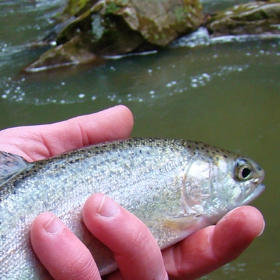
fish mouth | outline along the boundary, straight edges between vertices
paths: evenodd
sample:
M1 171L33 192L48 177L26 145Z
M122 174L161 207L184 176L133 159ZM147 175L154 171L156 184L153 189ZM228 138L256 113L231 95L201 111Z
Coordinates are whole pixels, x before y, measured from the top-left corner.
M255 189L251 194L251 195L246 198L243 202L243 204L249 204L255 199L265 190L265 185L263 184L259 184L261 185L258 185Z

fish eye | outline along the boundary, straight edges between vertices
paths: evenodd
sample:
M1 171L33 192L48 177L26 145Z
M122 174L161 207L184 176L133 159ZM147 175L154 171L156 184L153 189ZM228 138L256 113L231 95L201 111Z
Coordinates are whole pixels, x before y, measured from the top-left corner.
M236 168L236 178L241 181L245 181L250 179L252 176L252 167L247 163L242 163L244 164L237 165Z

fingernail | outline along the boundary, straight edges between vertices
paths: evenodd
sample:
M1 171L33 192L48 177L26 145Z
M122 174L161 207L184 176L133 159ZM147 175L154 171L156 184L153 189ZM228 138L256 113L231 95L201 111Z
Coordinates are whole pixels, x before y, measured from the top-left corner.
M63 229L64 225L55 215L53 215L43 228L44 228L45 231L52 234L56 234L60 232Z
M265 220L263 223L263 227L261 231L258 236L261 236L263 234L265 227Z
M105 195L103 195L100 205L97 212L100 216L108 217L112 217L113 216L117 213L118 209L118 207L116 203Z

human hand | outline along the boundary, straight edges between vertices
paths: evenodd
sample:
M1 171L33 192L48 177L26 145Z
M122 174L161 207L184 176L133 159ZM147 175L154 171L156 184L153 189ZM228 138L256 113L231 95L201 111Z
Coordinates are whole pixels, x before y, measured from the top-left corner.
M119 270L103 278L112 280L121 279L167 279L167 272L171 279L194 279L204 275L234 259L262 232L264 225L263 217L258 210L249 206L240 207L227 214L217 225L208 227L193 234L181 242L161 252L146 226L134 216L119 206L110 199L100 194L95 194L88 199L83 210L84 221L90 231L114 252ZM118 106L108 110L93 114L50 125L45 125L13 128L0 131L0 149L20 155L30 161L37 160L60 154L64 152L99 142L129 137L133 123L132 115L128 109L122 106ZM37 217L33 223L31 231L31 238L34 249L39 258L55 279L101 279L93 259L88 250L60 220L50 213L43 213Z
M13 153L22 156L28 161L34 161L51 157L76 149L102 142L119 139L123 139L129 137L133 126L133 117L130 111L124 106L117 106L106 110L92 114L77 117L64 121L52 124L16 127L7 129L0 131L0 149L4 151Z

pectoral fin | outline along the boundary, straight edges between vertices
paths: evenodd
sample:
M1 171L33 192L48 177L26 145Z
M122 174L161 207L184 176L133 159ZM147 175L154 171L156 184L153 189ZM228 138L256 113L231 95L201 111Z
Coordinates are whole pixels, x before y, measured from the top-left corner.
M183 231L190 228L193 225L197 218L196 216L191 214L192 215L183 215L176 217L168 217L164 222L164 226L170 228L181 231Z
M9 153L2 151L0 151L0 186L10 179L12 177L19 173L30 166L31 164L21 157L17 155Z

